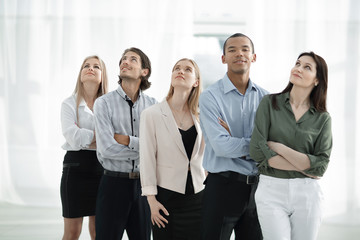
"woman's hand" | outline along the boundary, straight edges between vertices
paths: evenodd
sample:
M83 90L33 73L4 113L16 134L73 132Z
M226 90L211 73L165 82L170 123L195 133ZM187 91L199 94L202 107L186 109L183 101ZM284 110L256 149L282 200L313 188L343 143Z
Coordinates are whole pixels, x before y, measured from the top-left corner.
M283 144L278 142L268 141L267 144L269 148L284 158L295 167L298 171L303 173L305 175L312 178L318 179L318 177L310 175L308 175L301 171L308 170L311 166L309 157L305 154L297 151Z
M300 171L302 174L310 178L318 180L321 179L320 177L308 174L304 173L306 172Z
M95 129L94 131L94 136L91 143L88 148L91 149L96 149L96 138Z
M155 196L153 195L149 196L147 196L147 199L150 207L151 213L151 220L153 225L157 224L156 225L160 228L162 227L165 228L165 224L163 223L168 223L167 219L163 217L160 213L160 209L166 216L169 216L169 214L165 207L159 202L157 200Z
M229 127L226 122L219 117L218 116L218 121L221 126L225 128L230 135L231 137L231 131L230 133Z
M96 149L96 141L94 142L92 142L88 147L88 149Z

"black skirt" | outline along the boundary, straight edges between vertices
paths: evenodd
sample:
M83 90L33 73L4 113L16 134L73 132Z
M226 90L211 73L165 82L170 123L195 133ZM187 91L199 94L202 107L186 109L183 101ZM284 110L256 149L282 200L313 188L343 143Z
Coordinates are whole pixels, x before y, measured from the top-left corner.
M64 158L60 190L62 205L63 218L76 218L86 216L91 216L95 215L96 201L99 183L104 170L98 161L96 154L96 151L84 150L78 151L67 151L67 152Z
M193 185L190 171L188 175L186 186L186 194L181 194L158 186L158 193L156 197L159 202L162 203L169 213L167 217L161 210L160 213L168 220L168 224L165 223L165 228L160 228L155 224L153 227L153 240L201 240L202 207L203 191L195 194L194 193Z

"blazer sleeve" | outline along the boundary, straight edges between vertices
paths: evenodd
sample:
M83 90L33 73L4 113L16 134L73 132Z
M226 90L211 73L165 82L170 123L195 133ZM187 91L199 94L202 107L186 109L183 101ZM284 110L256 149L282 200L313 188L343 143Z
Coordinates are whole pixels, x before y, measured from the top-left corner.
M154 112L151 111L152 107L148 108L150 109L145 109L142 113L140 119L140 136L139 140L140 156L140 175L142 191L142 196L153 195L157 195L157 187L156 162L157 149L156 132L156 128L154 118Z

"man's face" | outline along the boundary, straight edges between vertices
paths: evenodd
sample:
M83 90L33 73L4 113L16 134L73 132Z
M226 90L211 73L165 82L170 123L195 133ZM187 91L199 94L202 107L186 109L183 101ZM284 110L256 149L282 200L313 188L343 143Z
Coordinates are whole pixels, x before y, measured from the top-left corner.
M146 76L148 72L148 69L142 69L140 56L136 53L131 51L128 51L128 52L124 54L121 60L120 66L120 77L123 79L140 79L141 76Z
M252 62L256 62L256 54L253 54L250 40L246 37L236 37L228 39L225 48L225 55L222 56L222 62L228 65L228 72L231 72L235 74L244 74L248 72L250 68Z

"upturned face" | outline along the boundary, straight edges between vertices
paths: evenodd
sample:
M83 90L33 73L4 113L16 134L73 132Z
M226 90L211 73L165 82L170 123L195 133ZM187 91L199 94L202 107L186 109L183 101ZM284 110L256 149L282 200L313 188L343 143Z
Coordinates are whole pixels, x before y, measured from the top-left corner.
M182 60L184 61L179 61L174 67L172 72L171 83L174 88L181 87L181 88L185 88L186 90L190 90L194 87L198 87L199 81L196 76L196 72L195 68L191 62L187 60Z
M315 85L317 85L319 81L316 77L316 64L313 58L305 55L301 57L296 61L295 65L291 70L290 78L290 82L295 86L304 88L308 88L312 89Z
M98 59L94 58L89 58L91 59L86 60L81 71L81 82L85 83L86 82L91 82L99 84L101 83L101 75L102 71L101 67L100 62Z
M143 76L146 76L148 72L147 73L148 69L142 69L141 60L140 56L137 53L130 51L123 55L120 65L120 77L123 79L140 79L142 75Z

